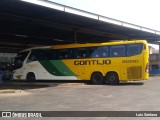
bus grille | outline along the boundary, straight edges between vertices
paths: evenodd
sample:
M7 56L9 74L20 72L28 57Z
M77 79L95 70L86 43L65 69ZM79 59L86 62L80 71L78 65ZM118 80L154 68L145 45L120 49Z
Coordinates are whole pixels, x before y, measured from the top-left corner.
M142 67L138 66L134 67L128 67L127 70L128 79L141 79L142 77Z

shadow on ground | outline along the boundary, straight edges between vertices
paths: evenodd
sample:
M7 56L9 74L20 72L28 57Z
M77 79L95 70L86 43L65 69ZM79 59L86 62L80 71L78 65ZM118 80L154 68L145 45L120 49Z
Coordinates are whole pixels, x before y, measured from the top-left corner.
M115 85L111 85L107 83L99 84L100 85L114 86L140 86L145 84L142 82L124 82L122 83L122 82ZM86 82L87 85L96 85L89 82L88 83Z
M126 83L120 83L116 85L113 86L140 86L145 84L142 82L128 82Z
M93 85L95 84L84 82L86 81L70 81L66 80L68 81L63 80L63 81L56 80L52 81L42 80L38 81L38 80L35 82L19 81L1 81L0 84L0 90L11 89L19 90L19 89L23 90L30 89L36 89L40 88L53 87L63 84L68 83L83 83L89 85ZM116 85L111 85L105 83L100 85L113 86L137 86L144 85L144 83L142 82L128 82L126 83L120 83Z
M53 87L57 86L63 83L52 82L46 81L45 82L43 81L30 82L24 81L2 81L4 82L0 82L0 90L11 89L19 90L19 89L23 90L30 89L36 89L40 88Z

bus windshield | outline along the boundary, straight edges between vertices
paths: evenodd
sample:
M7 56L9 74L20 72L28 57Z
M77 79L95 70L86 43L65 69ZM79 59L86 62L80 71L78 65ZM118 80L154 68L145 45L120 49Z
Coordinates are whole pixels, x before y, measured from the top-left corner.
M21 68L25 59L27 56L29 52L30 51L24 51L26 52L22 52L18 53L15 59L14 64L14 70L17 69Z

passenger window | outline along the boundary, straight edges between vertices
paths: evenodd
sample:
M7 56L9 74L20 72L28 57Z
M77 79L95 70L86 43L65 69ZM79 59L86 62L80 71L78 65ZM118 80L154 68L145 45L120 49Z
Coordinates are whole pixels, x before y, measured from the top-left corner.
M73 58L74 52L73 54L73 49L57 49L59 50L55 50L54 53L52 53L55 58L58 59L69 59Z
M41 51L37 50L32 50L30 55L27 61L27 62L31 62L36 61L43 60L43 56Z
M68 59L73 59L74 54L73 49L68 49L67 51L68 55Z
M43 57L44 55L44 60L55 60L56 58L56 51L54 50L44 50L43 52L42 50Z
M89 55L91 58L95 58L98 57L97 48L98 47L93 47L89 48Z
M58 58L61 59L68 59L69 57L67 49L61 49L59 50L58 51Z
M88 54L87 56L87 48L78 48L77 51L77 56L76 54L77 58L87 58Z
M108 47L106 46L102 46L100 47L94 47L90 48L90 57L93 58L101 58L108 57L109 56L108 51Z
M142 52L143 44L129 44L131 45L127 45L127 56L131 56L139 54Z
M126 49L125 45L117 45L113 46L110 46L110 56L113 57L122 57L126 56Z
M100 58L108 57L108 47L104 46L100 47L97 48L97 53L98 53Z

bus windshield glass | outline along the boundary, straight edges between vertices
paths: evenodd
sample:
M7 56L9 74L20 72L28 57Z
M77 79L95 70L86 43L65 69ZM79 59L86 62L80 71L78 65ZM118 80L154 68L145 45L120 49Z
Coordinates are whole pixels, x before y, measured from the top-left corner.
M29 52L30 51L24 51L26 52L22 52L18 53L15 59L14 64L14 69L18 69L22 67L23 63Z

